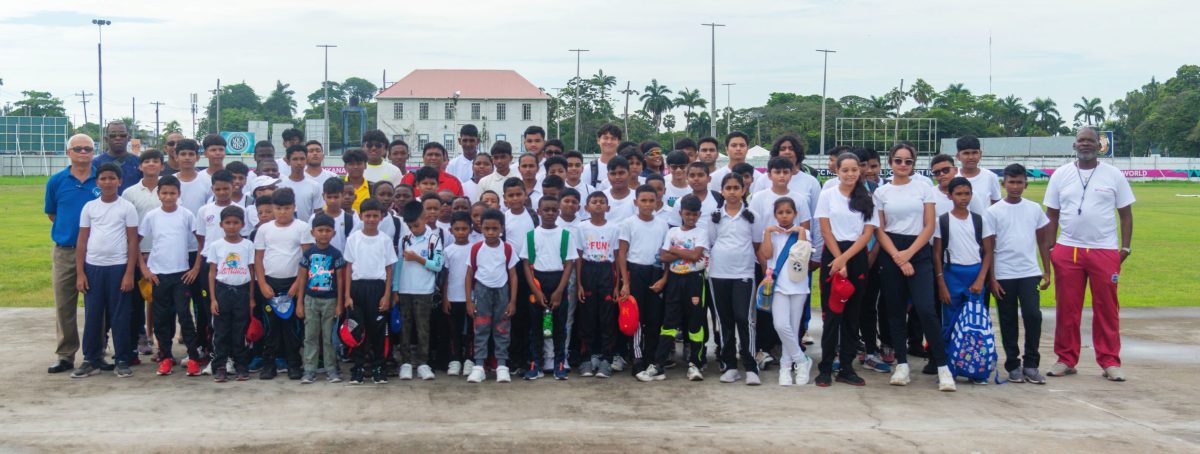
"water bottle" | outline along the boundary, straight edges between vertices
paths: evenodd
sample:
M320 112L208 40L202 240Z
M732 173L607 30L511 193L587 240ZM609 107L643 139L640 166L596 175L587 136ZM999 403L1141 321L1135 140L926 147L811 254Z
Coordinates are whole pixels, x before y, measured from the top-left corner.
M546 308L544 312L542 324L543 334L544 337L553 337L553 315L550 309Z

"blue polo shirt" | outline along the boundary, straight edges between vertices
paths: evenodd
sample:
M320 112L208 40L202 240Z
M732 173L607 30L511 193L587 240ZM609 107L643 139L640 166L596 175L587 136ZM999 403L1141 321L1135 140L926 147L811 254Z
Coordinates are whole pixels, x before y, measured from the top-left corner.
M140 182L143 176L140 170L140 158L128 152L122 156L120 161L106 152L98 155L93 159L93 167L97 168L105 163L114 162L120 166L122 173L122 182L118 189L118 194L122 193L129 187Z
M56 245L64 247L75 247L78 237L81 211L86 203L100 197L100 191L96 183L95 169L93 168L91 174L85 181L81 181L72 175L69 166L50 177L46 186L44 212L48 215L56 215L51 230L51 238Z

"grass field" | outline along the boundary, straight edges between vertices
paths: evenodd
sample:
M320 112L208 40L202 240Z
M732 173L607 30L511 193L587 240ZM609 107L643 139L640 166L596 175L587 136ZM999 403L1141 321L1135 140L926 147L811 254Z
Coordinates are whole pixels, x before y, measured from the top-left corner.
M1167 183L1136 183L1133 189L1138 200L1134 207L1134 253L1123 266L1120 295L1123 306L1176 306L1200 304L1200 268L1190 265L1195 253L1200 250L1200 235L1192 229L1200 225L1200 198L1175 196L1178 194L1200 194L1200 183L1171 182ZM45 177L0 177L0 216L10 222L10 226L0 231L0 307L52 307L50 223L42 211ZM1034 184L1028 189L1027 198L1040 202L1045 188L1045 184ZM1042 294L1044 305L1053 305L1053 287Z

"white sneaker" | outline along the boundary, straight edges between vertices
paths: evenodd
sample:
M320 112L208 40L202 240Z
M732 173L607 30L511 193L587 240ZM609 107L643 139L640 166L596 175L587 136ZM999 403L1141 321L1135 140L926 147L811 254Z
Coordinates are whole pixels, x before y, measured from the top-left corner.
M690 381L703 381L703 376L700 370L695 364L689 363L687 375L687 379Z
M486 375L484 369L481 365L477 367L473 367L467 379L467 383L479 383L486 379Z
M620 372L624 370L626 363L623 357L619 355L614 355L614 357L611 365L614 372Z
M236 368L232 358L228 358L227 360L226 367L226 372L229 374L236 374Z
M451 361L448 366L447 375L452 376L457 376L461 374L464 369L462 363L455 361Z
M804 362L793 364L794 382L795 385L807 385L810 379L813 362L807 355L804 355Z
M472 371L475 366L475 363L470 359L466 359L462 364L462 368L461 370L464 375L468 372L466 371Z
M431 367L427 365L422 365L417 368L417 373L420 379L425 380L431 380L435 379L435 375Z
M496 370L496 379L497 383L507 383L511 382L511 378L509 368L506 366L498 366Z
M200 374L201 375L212 375L212 362L210 361L202 370Z
M740 379L741 377L738 370L735 368L731 368L733 369L728 369L723 373L719 379L720 382L725 383L733 383Z
M401 365L399 375L399 380L413 380L413 369L412 364L406 363Z
M768 352L763 351L759 351L755 356L755 360L760 371L761 370L765 370L774 359Z
M635 376L638 380L643 382L656 381L660 381L665 379L665 373L659 371L656 365L649 365L646 370L640 372Z
M779 369L778 378L778 382L780 386L791 387L794 383L794 367L781 364Z
M890 385L899 386L905 386L911 382L909 364L905 363L896 365L895 370L890 380Z
M756 386L761 385L761 380L758 374L754 372L747 372L745 380L746 384L750 386Z
M956 386L954 377L947 366L938 367L938 380L939 384L938 387L939 391L948 392L952 392L956 391Z

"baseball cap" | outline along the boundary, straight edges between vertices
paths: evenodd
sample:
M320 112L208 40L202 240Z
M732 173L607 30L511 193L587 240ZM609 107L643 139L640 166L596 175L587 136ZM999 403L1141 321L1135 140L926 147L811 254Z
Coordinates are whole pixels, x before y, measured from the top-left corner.
M400 332L402 327L402 318L399 306L398 304L392 306L389 323L389 326L391 334L396 334Z
M264 175L257 175L253 181L251 187L258 188L270 186L278 184L280 180L278 178L274 178Z
M365 328L351 313L344 318L339 328L339 337L343 344L348 348L355 348L362 344L365 336Z
M634 336L638 329L640 322L640 315L636 299L630 295L618 300L619 313L618 318L619 331L626 336Z
M829 279L831 283L830 288L830 295L828 301L831 311L836 314L841 314L844 310L846 301L853 295L855 288L851 281L839 273L834 273Z
M802 282L807 278L809 263L813 248L811 243L803 238L794 243L789 252L785 265L788 274L788 278L793 282Z
M270 308L274 311L276 315L283 319L290 319L294 311L295 305L294 298L286 294L273 296L269 301Z
M255 317L251 316L247 329L245 338L246 342L253 343L257 342L263 338L265 330L261 322Z

